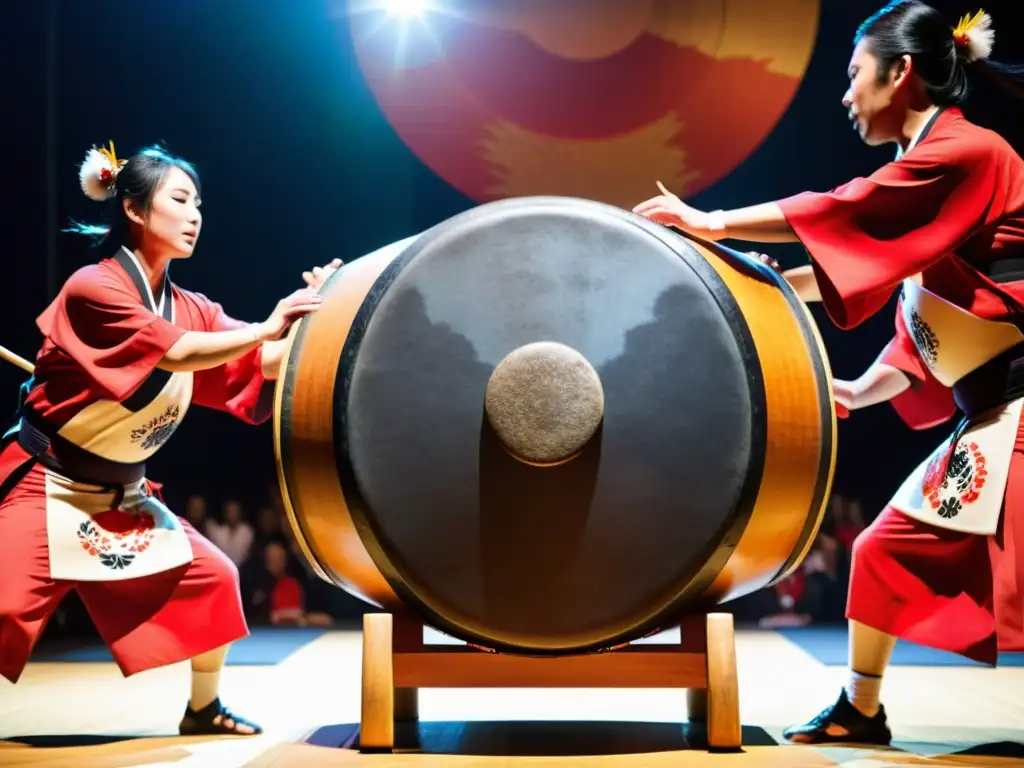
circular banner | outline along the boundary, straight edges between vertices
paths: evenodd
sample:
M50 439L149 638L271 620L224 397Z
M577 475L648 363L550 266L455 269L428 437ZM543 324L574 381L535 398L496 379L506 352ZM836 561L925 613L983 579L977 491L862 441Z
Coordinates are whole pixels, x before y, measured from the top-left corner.
M789 106L810 60L819 22L819 0L487 0L436 0L415 17L390 16L380 1L349 0L348 26L362 73L388 121L408 147L433 171L476 202L531 195L559 195L585 198L628 207L656 193L656 178L681 196L691 196L723 178L756 150Z

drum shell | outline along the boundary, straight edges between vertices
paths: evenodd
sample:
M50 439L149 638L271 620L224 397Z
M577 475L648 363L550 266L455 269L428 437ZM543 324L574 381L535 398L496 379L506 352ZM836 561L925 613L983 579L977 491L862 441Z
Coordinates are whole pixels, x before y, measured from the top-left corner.
M826 354L811 314L784 280L768 268L754 264L718 244L688 240L636 216L649 233L676 248L693 248L723 281L741 313L754 346L763 381L767 420L766 448L757 497L741 535L728 552L721 552L714 580L668 612L652 617L652 625L634 632L635 637L658 629L677 613L706 608L749 593L784 578L801 563L820 525L835 468L835 414ZM367 544L374 534L349 506L336 458L335 381L351 362L344 359L350 338L362 332L357 323L365 322L364 306L387 286L382 277L418 238L411 238L348 263L323 289L323 307L294 330L276 393L275 436L279 475L289 521L302 551L320 577L373 605L393 611L412 612L429 624L469 642L507 652L534 653L564 653L601 649L561 645L556 639L511 644L483 635L422 606L401 589L399 581ZM609 635L602 645L609 647L633 638Z

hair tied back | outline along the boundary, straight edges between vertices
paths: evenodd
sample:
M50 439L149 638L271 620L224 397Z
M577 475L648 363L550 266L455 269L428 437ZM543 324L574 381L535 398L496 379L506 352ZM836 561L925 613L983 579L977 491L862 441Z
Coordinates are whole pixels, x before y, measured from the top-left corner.
M87 152L84 160L80 167L79 176L80 184L83 191L89 198L98 201L107 200L114 194L117 178L126 161L117 159L113 140L108 147L93 147Z
M995 34L992 24L992 19L986 12L980 10L972 16L968 14L963 16L953 31L953 38L958 50L968 63L971 63L988 58L993 50Z

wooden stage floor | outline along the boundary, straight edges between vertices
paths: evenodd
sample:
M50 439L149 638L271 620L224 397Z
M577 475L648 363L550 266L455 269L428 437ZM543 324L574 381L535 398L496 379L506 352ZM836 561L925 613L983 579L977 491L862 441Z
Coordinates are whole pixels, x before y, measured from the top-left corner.
M779 735L784 725L807 719L834 698L846 675L841 667L826 667L777 633L740 630L737 639L744 746L740 753L710 754L699 747L699 736L680 725L685 719L685 692L678 690L449 690L427 690L420 693L420 726L411 733L397 732L405 747L390 755L364 755L345 745L359 719L360 632L335 630L313 641L274 667L226 667L222 684L225 703L262 724L267 732L255 738L178 738L174 734L188 690L188 665L182 664L125 679L108 663L32 663L16 687L0 679L0 766L52 766L56 768L143 766L234 768L242 766L366 766L370 767L583 766L594 768L641 766L744 766L880 768L884 766L1024 766L1024 668L934 667L893 667L882 692L896 739L891 749L823 748L787 745Z

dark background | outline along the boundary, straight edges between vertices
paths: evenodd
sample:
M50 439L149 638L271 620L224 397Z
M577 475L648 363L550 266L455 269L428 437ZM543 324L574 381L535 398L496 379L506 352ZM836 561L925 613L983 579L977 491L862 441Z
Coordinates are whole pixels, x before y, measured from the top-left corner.
M386 243L419 232L475 204L422 164L401 142L382 115L358 69L342 17L332 14L327 0L175 0L7 0L0 15L5 141L2 166L6 239L0 260L3 297L0 343L32 359L40 340L33 321L74 269L98 257L81 238L59 232L72 219L96 220L101 211L78 191L77 166L89 146L114 139L122 156L156 140L195 162L203 178L205 222L195 258L175 265L173 279L222 303L231 314L250 320L264 319L278 298L299 284L301 271L337 256L349 260ZM825 190L873 170L893 157L893 147L866 148L852 131L840 100L847 86L845 71L856 27L879 3L823 1L818 39L807 74L789 110L756 152L729 176L689 201L704 209L737 207L786 196L806 189ZM214 505L226 495L259 504L274 479L271 425L251 429L221 414L194 409L187 424L152 463L151 477L167 483L168 500L177 505L191 492L207 493ZM837 489L863 501L871 517L903 478L943 436L948 427L913 434L885 404L862 412L841 423ZM891 335L893 316L889 309L854 331L837 331L816 307L836 377L853 378L868 366ZM998 28L995 59L1024 60L1016 30L1024 28L1020 2L985 3ZM8 401L12 418L21 372L5 363L0 370L0 406ZM765 246L788 267L803 262L799 247ZM975 8L941 1L951 21ZM690 119L716 120L712 110Z

